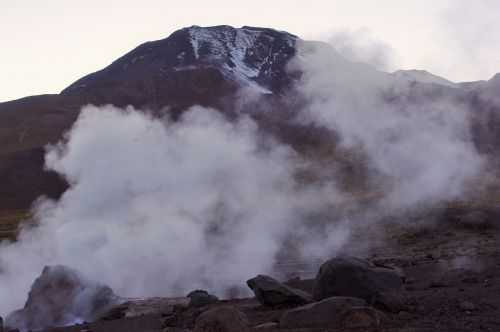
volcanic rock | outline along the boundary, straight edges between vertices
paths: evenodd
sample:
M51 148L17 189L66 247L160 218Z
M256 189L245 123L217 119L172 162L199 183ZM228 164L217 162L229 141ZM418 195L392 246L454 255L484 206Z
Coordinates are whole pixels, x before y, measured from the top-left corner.
M258 301L263 305L269 306L290 305L300 305L312 302L311 296L306 292L287 286L268 276L264 275L258 275L258 276L248 280L247 283L248 287L252 289Z
M201 314L196 321L194 332L245 332L249 331L248 322L247 318L244 314L233 307L225 306L227 307L221 307L209 310Z
M253 327L253 329L258 330L265 330L272 329L274 330L278 328L279 326L279 324L275 322L267 322L269 323L265 323L257 325L258 326Z
M314 328L337 327L342 321L343 317L348 311L354 307L362 307L366 305L366 303L363 299L348 297L331 297L318 302L313 303L290 310L283 314L280 320L280 328Z
M361 298L372 304L381 298L382 293L398 291L402 289L403 281L399 273L393 269L374 266L367 261L352 257L337 257L325 262L320 268L315 280L313 295L314 299L319 300L334 296L348 296Z
M471 311L476 310L476 305L473 303L469 301L463 301L459 303L459 307L464 311Z
M217 296L210 294L207 291L203 290L197 290L190 292L187 296L190 300L189 305L195 307L201 307L218 302L219 300Z
M378 311L370 307L353 307L345 312L342 317L342 326L349 329L365 328L369 328L378 327L381 323L381 317Z
M380 292L377 296L374 303L376 307L388 312L398 313L403 310L408 309L404 302L404 300L399 291L393 291L391 292Z
M62 326L83 321L92 321L111 307L121 301L109 287L86 279L77 271L65 266L57 266L46 266L41 274L34 282L29 293L27 301L24 308L13 312L6 319L6 326L23 330L35 330L55 326Z
M189 299L183 297L179 298L170 298L152 297L154 298L136 299L132 299L114 306L108 311L98 318L102 320L112 320L142 316L147 315L160 315L167 316L173 314L175 309L179 307L184 308L188 308Z
M315 282L314 278L308 279L302 279L298 277L287 280L284 284L295 289L301 290L307 293L312 294L314 286L314 282Z

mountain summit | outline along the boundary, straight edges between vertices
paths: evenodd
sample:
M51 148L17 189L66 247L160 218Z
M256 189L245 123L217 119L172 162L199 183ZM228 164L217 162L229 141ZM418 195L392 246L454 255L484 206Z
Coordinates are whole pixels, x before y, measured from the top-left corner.
M219 96L240 87L250 87L261 93L269 94L284 91L291 83L286 71L286 65L295 54L297 37L288 33L265 28L218 26L205 28L194 26L173 32L168 38L143 44L117 60L102 70L84 77L63 90L61 94L68 96L82 96L91 102L98 103L130 104L138 106L159 106L177 104L182 107L195 102L202 104L210 104L214 95Z

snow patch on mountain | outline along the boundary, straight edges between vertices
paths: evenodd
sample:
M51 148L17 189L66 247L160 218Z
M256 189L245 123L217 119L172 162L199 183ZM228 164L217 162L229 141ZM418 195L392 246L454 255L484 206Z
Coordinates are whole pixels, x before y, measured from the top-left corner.
M188 29L195 59L201 62L205 62L211 64L220 64L228 78L232 78L245 85L253 87L263 93L272 93L269 89L265 88L258 84L255 80L262 75L269 75L269 69L275 60L276 54L272 55L270 48L268 56L263 57L257 55L259 44L259 38L272 38L266 29L262 29L247 27L236 29L229 26L223 26L208 28L193 26ZM294 45L293 37L291 35L286 38L287 45Z
M217 29L203 28L195 26L189 29L195 58L215 62L224 62L224 68L234 73L238 73L248 78L253 78L259 75L262 63L250 67L245 60L248 53L251 48L255 47L256 41L262 32L242 29L234 29L230 27L226 27Z

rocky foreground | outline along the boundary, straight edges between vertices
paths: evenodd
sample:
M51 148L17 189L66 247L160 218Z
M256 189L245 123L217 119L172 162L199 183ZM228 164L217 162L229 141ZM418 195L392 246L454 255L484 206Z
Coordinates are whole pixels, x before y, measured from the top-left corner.
M319 270L311 264L292 262L283 265L283 275L301 275L282 283L271 276L259 275L248 280L247 285L256 297L250 298L221 300L203 290L193 291L184 298L123 299L118 297L107 287L95 284L83 287L79 283L78 274L62 267L47 267L34 284L25 307L6 318L6 325L18 324L21 316L25 325L21 328L35 330L37 326L67 324L71 314L85 317L93 323L79 323L71 326L42 329L46 331L112 331L129 332L142 331L381 331L498 331L500 326L500 244L497 227L490 223L423 226L412 229L393 225L388 236L362 259L341 255L322 263ZM80 298L85 294L93 306L75 307L75 295Z

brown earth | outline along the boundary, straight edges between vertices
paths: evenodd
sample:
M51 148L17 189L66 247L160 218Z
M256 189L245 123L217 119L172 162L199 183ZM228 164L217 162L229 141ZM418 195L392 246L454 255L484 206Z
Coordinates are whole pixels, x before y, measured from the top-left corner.
M225 300L205 307L200 310L228 305L234 306L246 314L253 331L305 331L345 331L444 332L487 331L496 332L500 330L500 246L499 229L493 226L482 228L467 228L455 223L444 222L437 226L423 226L416 228L403 227L397 224L387 225L387 236L368 251L364 250L357 252L374 263L399 267L406 273L405 289L398 295L402 300L404 309L397 313L383 312L380 326L376 328L349 329L344 327L333 329L281 329L275 326L267 329L257 329L259 325L271 322L278 322L281 316L288 308L267 308L260 305L255 298ZM137 317L102 321L51 330L60 332L79 331L109 332L162 331L162 316L162 314L147 314ZM302 279L295 279L289 284L310 291L312 284L310 278L314 276L319 262L306 262L288 261L281 264L282 274L299 275ZM185 320L177 323L189 325L200 312L185 315ZM358 234L360 240L367 240L365 234L371 233L365 229ZM189 328L168 328L163 331L191 331Z

